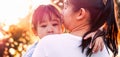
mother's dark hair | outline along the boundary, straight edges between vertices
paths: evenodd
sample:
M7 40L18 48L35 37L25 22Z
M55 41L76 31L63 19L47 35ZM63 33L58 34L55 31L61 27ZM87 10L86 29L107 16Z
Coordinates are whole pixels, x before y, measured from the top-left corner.
M103 39L106 45L106 47L107 47L113 52L114 56L116 56L118 52L118 45L117 41L118 29L117 24L115 20L114 11L114 7L113 0L107 0L107 2L105 3L103 3L103 0L68 0L68 1L72 6L74 11L77 12L79 10L81 9L79 8L84 8L89 11L91 16L90 25L90 30L86 33L84 34L83 38L88 34L97 30L98 30L98 32L94 37L93 39L100 36L104 36ZM88 46L91 41L91 38L90 38L86 40L82 40L82 44L80 45L82 48L82 53L87 46ZM106 22L106 26L107 26L105 31L103 32L99 31L98 29L105 24ZM88 48L86 55L91 55L92 53L92 49L90 49Z

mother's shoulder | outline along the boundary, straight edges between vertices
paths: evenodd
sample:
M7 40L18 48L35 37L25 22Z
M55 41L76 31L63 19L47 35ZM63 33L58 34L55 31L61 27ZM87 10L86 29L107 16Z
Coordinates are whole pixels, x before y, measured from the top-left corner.
M51 42L57 42L66 38L66 36L69 36L66 34L51 34L53 35L48 35L44 37L41 39L40 38L40 42L48 42L46 43Z

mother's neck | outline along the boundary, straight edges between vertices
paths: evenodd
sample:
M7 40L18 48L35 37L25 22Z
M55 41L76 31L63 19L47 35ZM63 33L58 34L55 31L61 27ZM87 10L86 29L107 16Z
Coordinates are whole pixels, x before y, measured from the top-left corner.
M85 24L83 25L79 25L69 32L72 34L78 36L83 37L85 33L89 31L90 27L89 28L89 24Z

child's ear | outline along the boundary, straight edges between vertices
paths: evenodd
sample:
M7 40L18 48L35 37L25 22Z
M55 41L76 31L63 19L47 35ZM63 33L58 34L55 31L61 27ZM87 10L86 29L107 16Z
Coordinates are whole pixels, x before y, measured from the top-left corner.
M37 36L38 35L36 30L33 28L32 29L32 30L35 36Z
M85 16L86 11L84 10L86 9L82 8L77 12L76 16L77 14L76 18L79 20L84 18Z
M61 33L65 32L65 28L63 24L61 26L62 29Z

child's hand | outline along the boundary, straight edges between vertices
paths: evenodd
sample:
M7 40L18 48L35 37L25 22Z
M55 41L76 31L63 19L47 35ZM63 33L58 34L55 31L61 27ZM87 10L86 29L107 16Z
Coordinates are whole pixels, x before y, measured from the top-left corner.
M89 46L89 48L92 48L93 47L92 51L93 53L97 53L99 50L102 51L104 47L104 43L102 37L103 36L97 37L92 43L92 40ZM93 39L93 35L94 36L96 32L93 32L89 34L83 39L87 39L92 37Z
M104 47L104 43L102 37L99 37L95 39L93 43L91 41L89 48L92 48L93 47L92 51L93 53L97 53L99 50L102 51Z

